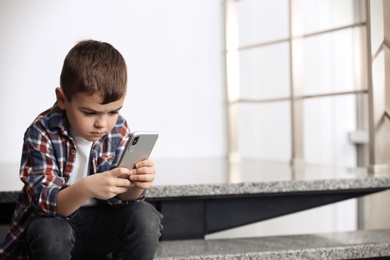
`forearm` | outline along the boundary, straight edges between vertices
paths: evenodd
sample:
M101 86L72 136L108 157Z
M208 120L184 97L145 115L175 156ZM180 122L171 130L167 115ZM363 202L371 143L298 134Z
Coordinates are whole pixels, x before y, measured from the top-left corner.
M135 200L139 198L144 190L144 189L133 186L133 187L128 188L128 191L124 193L119 194L118 197L120 199L124 201Z
M57 214L66 217L70 215L80 208L88 199L91 199L91 196L85 191L84 187L84 183L81 179L81 181L77 182L70 186L58 192L57 197Z

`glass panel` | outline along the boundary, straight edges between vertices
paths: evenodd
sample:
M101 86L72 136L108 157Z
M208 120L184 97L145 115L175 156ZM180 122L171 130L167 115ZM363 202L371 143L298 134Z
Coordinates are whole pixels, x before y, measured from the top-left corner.
M348 95L318 98L313 98L304 100L304 156L307 164L316 164L349 167L356 167L356 153L355 146L348 140L348 134L356 129L356 95Z
M291 138L290 101L279 102L260 104L239 104L239 131L239 147L242 157L247 158L253 158L274 161L289 162L291 158Z
M361 18L360 12L355 12L355 10L360 10L359 8L361 1L351 0L302 0L303 29L305 35L306 34L326 30L332 29L353 24L356 22L360 22L363 18Z
M240 66L240 97L246 99L261 99L274 98L289 97L290 93L290 75L289 52L289 47L288 43L283 43L270 46L241 51L239 60Z
M354 78L358 77L354 73L355 64L360 63L360 53L356 47L359 43L356 35L354 29L347 29L340 31L311 37L304 39L304 95L347 91L351 91L357 88Z
M288 9L288 0L268 1L270 0L244 0L240 1L237 1L237 15L239 35L239 46L251 45L274 40L285 39L288 37L289 30L288 21L289 14Z

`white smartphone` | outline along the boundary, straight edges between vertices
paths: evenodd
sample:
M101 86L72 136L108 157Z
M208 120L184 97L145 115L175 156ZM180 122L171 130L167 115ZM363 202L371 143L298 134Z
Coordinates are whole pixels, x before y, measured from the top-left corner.
M141 131L137 131L132 133L120 160L118 166L119 167L125 167L131 169L135 168L135 164L146 159L148 159L158 138L158 132Z

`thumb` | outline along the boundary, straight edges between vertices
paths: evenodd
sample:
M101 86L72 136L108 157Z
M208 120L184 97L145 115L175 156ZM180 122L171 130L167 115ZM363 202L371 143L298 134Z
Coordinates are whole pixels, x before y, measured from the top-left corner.
M117 168L116 168L110 171L112 176L115 177L123 177L127 178L129 174L130 175L131 174L131 170L128 169L123 167L119 167Z

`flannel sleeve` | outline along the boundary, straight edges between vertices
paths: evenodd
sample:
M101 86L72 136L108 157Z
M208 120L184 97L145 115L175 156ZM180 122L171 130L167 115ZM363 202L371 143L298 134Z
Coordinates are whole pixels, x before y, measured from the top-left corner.
M24 184L24 189L34 207L36 207L39 215L48 216L53 216L58 217L56 214L56 200L58 192L62 189L66 187L65 179L60 173L58 162L65 162L64 154L56 154L57 149L54 149L53 145L61 145L59 140L53 142L44 131L36 127L30 127L26 132L24 140L20 173L20 177Z

